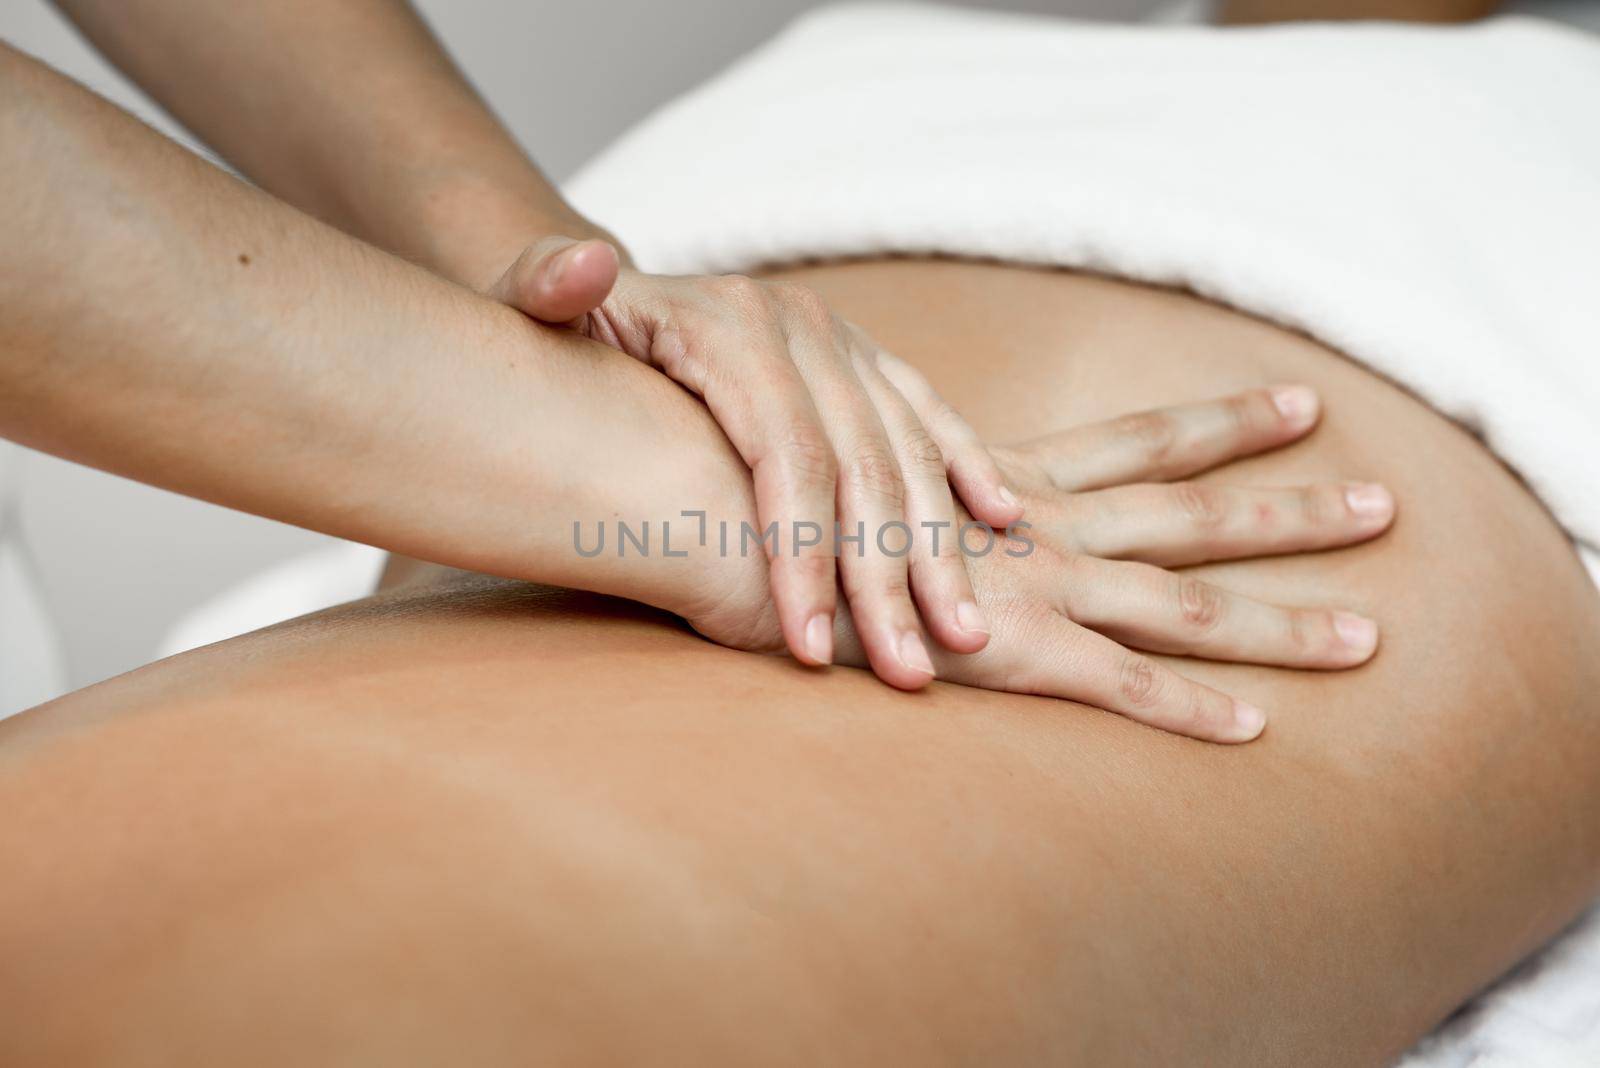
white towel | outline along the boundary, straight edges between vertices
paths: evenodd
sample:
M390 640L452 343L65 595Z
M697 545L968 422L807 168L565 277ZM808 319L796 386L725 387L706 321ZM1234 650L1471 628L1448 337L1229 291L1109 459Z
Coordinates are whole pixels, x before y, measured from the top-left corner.
M1456 29L1367 24L1230 29L1109 25L908 5L825 8L642 124L587 167L568 187L577 206L623 236L643 268L672 272L729 271L794 260L889 253L936 253L1075 267L1180 287L1307 333L1395 379L1470 428L1521 474L1584 548L1600 540L1600 38L1537 20L1507 17Z

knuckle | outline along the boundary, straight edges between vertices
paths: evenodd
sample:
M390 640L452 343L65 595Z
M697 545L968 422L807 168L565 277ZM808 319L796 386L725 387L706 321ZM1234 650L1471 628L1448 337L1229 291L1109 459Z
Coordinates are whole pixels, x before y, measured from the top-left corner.
M854 490L878 499L898 503L903 502L904 488L898 463L883 444L873 442L859 447L851 457L848 466L848 477Z
M1335 488L1323 486L1309 486L1299 489L1300 508L1305 521L1312 526L1328 526L1337 524L1345 517L1345 509L1342 497Z
M902 445L902 449L910 464L942 475L945 466L943 453L937 443L924 427L920 424L906 430Z
M795 482L808 486L823 484L832 486L837 480L837 462L833 452L824 438L815 428L802 423L794 425L780 442L777 452L780 464Z
M537 276L537 272L554 250L535 244L526 247L521 251L507 274L519 286L533 282Z
M1058 643L1051 636L1054 629L1064 617L1058 610L1027 589L1008 589L995 596L987 591L983 601L984 610L989 616L996 633L1006 632L1018 639L1012 647L1018 650L1048 650ZM1045 659L1025 655L1024 660Z
M1287 634L1290 647L1293 652L1302 654L1310 651L1317 645L1318 619L1319 613L1310 610L1298 609L1289 609L1286 613Z
M799 555L781 555L782 566L789 570L791 575L806 586L821 586L826 583L831 583L834 577L834 559L825 552L819 552L816 547L802 551Z
M949 561L946 565L952 569L959 568L963 574L969 573L969 562L961 551L959 518L951 517L948 525L939 531L936 546L930 545L931 538L926 537L926 531L919 529L918 536L922 545L927 546L929 556L940 561ZM987 556L971 560L971 570L988 564Z
M1012 692L1061 695L1062 677L1068 675L1072 657L1060 635L1060 617L1048 607L1027 598L1014 597L985 600L984 609L996 636L1004 636L1003 640L991 642L983 651L962 658L976 661L995 674L999 688ZM1021 650L1043 650L1022 655Z
M1128 702L1137 707L1147 707L1157 700L1163 686L1154 663L1145 657L1134 653L1125 653L1119 670L1118 691Z
M1177 443L1177 429L1175 421L1165 413L1153 411L1136 413L1120 417L1113 422L1112 428L1114 436L1130 441L1149 464L1162 464L1170 458Z
M1231 716L1231 710L1223 708L1221 699L1197 685L1190 684L1187 688L1182 724L1185 731L1194 735L1209 736L1217 733Z
M708 284L708 288L714 296L739 308L747 310L765 304L766 294L763 283L744 275L730 274L715 277Z
M1256 436L1257 431L1274 426L1276 410L1266 390L1254 390L1228 398L1223 404L1228 421L1236 437L1245 438Z
M719 365L713 360L707 346L699 341L696 337L673 326L660 332L651 342L650 360L675 380L688 386L701 395L725 388L727 384L719 372Z
M1224 495L1214 487L1200 483L1184 482L1174 487L1172 491L1176 504L1195 526L1203 530L1213 530L1221 526L1227 517L1226 501Z
M910 608L911 604L911 592L905 568L890 571L885 578L879 581L878 588L882 596L891 604L900 605Z
M832 312L824 299L814 290L798 283L784 282L775 284L777 295L792 313L811 323L832 325Z
M966 561L961 553L954 536L942 537L936 549L930 548L926 555L940 566L948 569L952 575L967 575Z
M1181 618L1191 628L1201 631L1212 631L1220 623L1223 612L1223 599L1220 591L1217 587L1193 578L1181 577L1177 580L1177 596Z
M1045 563L1049 564L1059 586L1067 617L1073 618L1073 602L1082 591L1090 587L1095 580L1094 565L1096 558L1077 551L1066 551L1056 552L1046 548L1041 558Z
M1307 635L1308 649L1315 655L1331 648L1338 648L1341 643L1335 623L1334 613L1330 610L1302 610L1311 618L1305 628Z
M1251 505L1249 511L1250 524L1257 536L1263 536L1277 529L1281 518L1280 510L1276 501L1270 497L1263 497L1255 500Z
M853 556L845 556L841 570L841 582L854 612L876 606L879 611L893 614L903 608L911 612L911 591L905 567L892 568L879 566L883 561L874 559L875 554L869 554L864 560L858 560Z

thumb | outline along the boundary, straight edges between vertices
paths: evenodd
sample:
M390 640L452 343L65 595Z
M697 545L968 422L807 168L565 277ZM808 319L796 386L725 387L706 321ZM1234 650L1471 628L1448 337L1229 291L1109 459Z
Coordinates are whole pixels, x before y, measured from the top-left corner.
M490 296L540 321L558 324L567 323L599 307L609 294L618 277L619 257L615 248L605 241L596 239L577 241L566 238L553 238L529 246L489 290Z

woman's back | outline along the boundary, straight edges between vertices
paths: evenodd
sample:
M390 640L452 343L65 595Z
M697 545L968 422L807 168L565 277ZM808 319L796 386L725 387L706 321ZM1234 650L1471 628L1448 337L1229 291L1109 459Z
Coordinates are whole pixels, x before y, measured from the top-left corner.
M749 1063L1368 1063L1398 1053L1469 994L1561 926L1600 885L1600 601L1562 533L1524 489L1470 437L1394 387L1304 338L1181 294L1062 273L943 262L880 261L796 273L893 351L919 365L989 438L1018 439L1096 418L1277 381L1307 381L1325 398L1325 424L1305 443L1215 472L1213 482L1289 485L1331 478L1383 480L1401 503L1393 532L1356 549L1206 568L1228 586L1274 602L1344 603L1379 619L1384 645L1367 667L1329 674L1174 660L1180 669L1268 708L1272 726L1250 746L1208 746L1069 703L947 686L905 696L852 669L818 672L704 643L667 618L607 601L470 578L444 589L416 588L170 660L0 725L0 854L22 859L0 887L1 1004L9 1006L0 1059L68 1063L116 1041L131 1061L184 1035L196 1061L245 1063L360 1055L386 1063L581 1059Z

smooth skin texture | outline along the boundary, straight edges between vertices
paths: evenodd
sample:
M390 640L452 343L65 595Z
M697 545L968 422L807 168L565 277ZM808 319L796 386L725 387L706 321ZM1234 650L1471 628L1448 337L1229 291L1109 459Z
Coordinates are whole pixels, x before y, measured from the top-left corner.
M548 326L348 237L219 172L47 69L0 45L0 167L13 180L0 207L0 231L17 239L0 247L0 433L38 448L184 493L448 565L621 596L674 612L723 645L766 652L793 642L771 583L772 565L760 555L723 559L716 542L682 546L689 555L577 552L577 530L597 522L662 523L698 507L710 523L759 526L761 484L707 409L644 363L575 329ZM928 669L971 684L1072 696L1108 692L1119 679L1062 672L1058 643L1083 636L1007 625L1003 641L968 643L988 656L930 661ZM1121 706L1147 720L1194 725L1204 737L1240 741L1260 730L1262 716L1212 691L1172 680ZM840 613L829 621L841 662L881 665L882 644L910 656L873 614ZM1054 591L1014 569L1003 584L1045 612ZM1339 523L1332 515L1322 535L1353 542L1382 530ZM875 367L908 382L908 369L879 354ZM879 543L873 536L846 560L872 560ZM1057 664L1057 671L1019 673L1017 661ZM920 384L924 403L939 404L931 386ZM1106 623L1125 629L1140 611Z
M28 1063L229 1064L609 1064L1358 1065L1383 1063L1562 924L1600 888L1600 600L1556 524L1474 440L1399 390L1301 337L1173 293L1054 272L900 261L815 269L796 276L917 365L990 436L1043 434L1145 407L1279 382L1308 382L1324 400L1323 425L1303 442L1200 475L1200 483L1268 487L1357 478L1391 485L1403 507L1388 536L1331 553L1212 565L1188 572L1274 604L1339 599L1384 622L1383 648L1361 669L1328 674L1183 660L1182 671L1274 711L1271 727L1251 746L1208 746L1073 703L943 685L902 695L853 670L818 671L713 646L649 611L478 579L453 590L420 586L160 663L0 725L0 968L0 1060Z
M1471 21L1491 15L1502 6L1498 0L1219 0L1216 6L1216 20L1223 24L1243 25L1295 21L1348 20L1386 20L1428 23L1450 23Z
M829 663L841 587L876 673L892 685L913 690L933 679L928 637L948 650L972 653L986 644L989 632L959 554L896 556L876 551L836 558L821 545L803 546L786 534L798 523L875 531L892 522L954 521L953 487L968 512L1001 530L1021 517L1020 507L976 434L955 411L932 399L914 371L905 370L914 392L878 372L879 346L803 287L732 277L665 277L634 271L615 238L568 206L476 95L412 8L401 0L233 0L59 0L58 5L103 52L209 145L262 188L347 232L496 298L546 323L560 324L653 366L701 396L753 473L761 526L778 523L779 536L769 550L771 595L789 651L810 664Z

